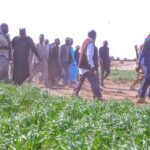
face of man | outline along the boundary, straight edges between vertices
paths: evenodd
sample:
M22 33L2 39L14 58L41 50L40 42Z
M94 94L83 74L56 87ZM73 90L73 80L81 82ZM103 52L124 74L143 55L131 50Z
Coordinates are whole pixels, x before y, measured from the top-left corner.
M9 30L8 27L8 25L6 24L2 24L1 27L1 31L5 34L7 34Z
M49 44L49 40L47 38L45 41L45 45Z
M58 39L55 40L56 45L60 46L58 45L60 45L60 40Z
M70 45L73 45L73 39L70 39Z
M108 42L106 41L104 41L103 44L104 46L108 46Z
M76 48L77 52L78 50L79 52L80 46L77 45Z
M65 41L66 45L70 45L70 38L66 38Z
M91 37L95 43L96 38L96 34L92 34L94 35L91 35Z
M96 38L96 34L93 38L93 39L95 43Z
M19 31L20 37L24 38L25 36L26 38L26 30L24 29L20 29Z
M44 41L44 35L42 33L39 37L40 44L41 43L45 42Z
M90 30L92 31L88 32L88 38L89 36L92 40L93 38L94 43L96 39L96 31L94 30Z

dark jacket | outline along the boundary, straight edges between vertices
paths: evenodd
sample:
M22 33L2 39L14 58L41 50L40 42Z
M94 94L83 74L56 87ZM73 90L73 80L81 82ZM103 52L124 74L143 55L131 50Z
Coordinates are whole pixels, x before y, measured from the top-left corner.
M59 62L60 64L67 63L68 63L68 64L72 62L72 57L71 53L70 46L68 46L65 44L63 45L61 45L59 55Z
M103 46L99 48L99 54L100 58L104 65L105 64L110 64L110 59L109 52L109 48L107 46Z
M88 61L87 56L87 47L90 42L92 42L94 45L93 41L87 38L83 43L81 49L79 59L79 68L81 68L91 70L91 66ZM94 44L95 49L94 47L94 53L93 58L95 70L97 70L98 66L97 51L96 47L95 46Z

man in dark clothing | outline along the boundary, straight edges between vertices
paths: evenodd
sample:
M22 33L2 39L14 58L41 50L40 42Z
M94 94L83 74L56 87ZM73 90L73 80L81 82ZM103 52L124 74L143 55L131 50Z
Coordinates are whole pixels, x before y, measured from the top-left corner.
M13 72L13 79L15 84L19 84L19 85L23 83L29 76L30 75L29 70L29 66L28 61L30 48L32 50L34 54L38 57L39 60L41 60L39 55L35 47L32 39L28 36L26 36L26 30L27 29L23 28L19 30L20 34L20 36L17 36L13 38L12 43L12 47L14 51L13 52L14 65Z
M51 44L50 52L49 50L48 63L48 67L49 73L48 77L49 75L49 79L51 82L52 87L54 85L56 85L56 79L61 73L61 69L59 63L59 49L60 41L58 37L57 40L56 38L53 44Z
M141 86L138 92L138 98L137 102L140 103L144 103L145 101L145 95L148 88L149 88L148 92L148 98L150 98L150 87L149 87L150 85L150 35L148 35L144 42L144 44L140 55L139 58L137 69L137 71L141 68L143 68L144 72L144 78L142 82Z
M110 72L110 59L109 52L108 43L109 42L105 41L103 42L103 46L99 48L99 55L100 59L101 71L101 86L104 86L104 80L109 76Z
M79 62L79 57L80 53L79 52L80 46L78 45L77 44L74 54L75 61L77 62L77 66Z
M101 98L102 96L100 90L99 85L97 81L96 72L98 66L97 65L97 52L96 47L94 43L96 38L96 32L93 30L92 30L88 33L88 37L83 43L80 51L79 62L79 73L80 75L79 80L76 85L74 89L74 93L73 94L74 96L78 96L80 90L85 79L87 78L89 82L90 83L94 98L102 99Z
M71 47L70 44L70 38L67 37L65 40L65 44L61 45L59 53L59 63L62 69L63 79L63 85L68 85L69 73L69 65L72 61L73 60L71 55L70 48Z

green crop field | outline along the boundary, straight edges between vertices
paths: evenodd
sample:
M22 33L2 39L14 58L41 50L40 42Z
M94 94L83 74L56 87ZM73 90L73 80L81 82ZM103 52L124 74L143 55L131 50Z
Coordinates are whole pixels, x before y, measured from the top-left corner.
M114 69L116 70L111 70L111 72L109 78L110 80L117 81L130 81L134 80L136 76L136 72L133 70L120 70Z
M146 150L150 149L150 105L140 107L134 106L134 104L127 100L121 101L115 101L101 102L94 100L89 101L84 99L80 99L61 97L49 96L48 93L37 88L28 86L16 87L12 85L0 83L0 150L48 150L52 149L57 150L128 150Z

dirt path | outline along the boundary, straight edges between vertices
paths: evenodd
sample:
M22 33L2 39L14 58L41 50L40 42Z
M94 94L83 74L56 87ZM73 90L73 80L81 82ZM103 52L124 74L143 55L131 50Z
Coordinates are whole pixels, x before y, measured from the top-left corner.
M136 99L137 89L139 88L137 88L134 90L130 90L130 82L119 82L121 81L114 82L110 80L108 80L105 82L105 86L102 91L102 95L104 100L119 100L121 101L127 99L131 100L132 102L136 104L137 98ZM73 88L68 86L66 87L60 87L62 86L55 88L46 89L51 95L64 96L72 96ZM80 97L86 98L87 99L92 100L93 96L91 89L88 82L85 82L80 92ZM149 103L150 105L150 101L146 101ZM41 85L40 87L42 88Z
M126 98L131 99L135 99L136 97L136 90L132 91L129 88L130 84L129 82L124 83L118 82L113 82L109 80L107 80L105 84L105 87L103 87L102 94L104 99L114 99L121 100ZM70 87L64 87L62 88L51 89L48 91L52 94L59 95L67 95L71 96L73 91L72 89L74 88ZM93 95L89 84L87 81L83 86L80 92L80 97L83 97L88 99L92 99Z
M103 88L102 95L104 100L123 100L128 99L135 103L135 105L137 100L136 96L138 88L138 87L134 90L130 90L130 86L131 82L129 81L115 81L115 82L110 80L106 80L105 85L107 87ZM111 65L111 69L126 70L134 70L136 65L134 61L127 61L123 62L119 61L113 61ZM49 93L53 95L62 96L71 96L73 91L73 87L68 87L69 86L65 87L61 87L46 89ZM93 96L91 89L88 82L86 81L83 86L80 92L80 97L86 98L92 100ZM41 88L44 89L41 85L38 85ZM147 101L150 105L150 100L148 101ZM36 86L37 86L37 84L35 84Z

